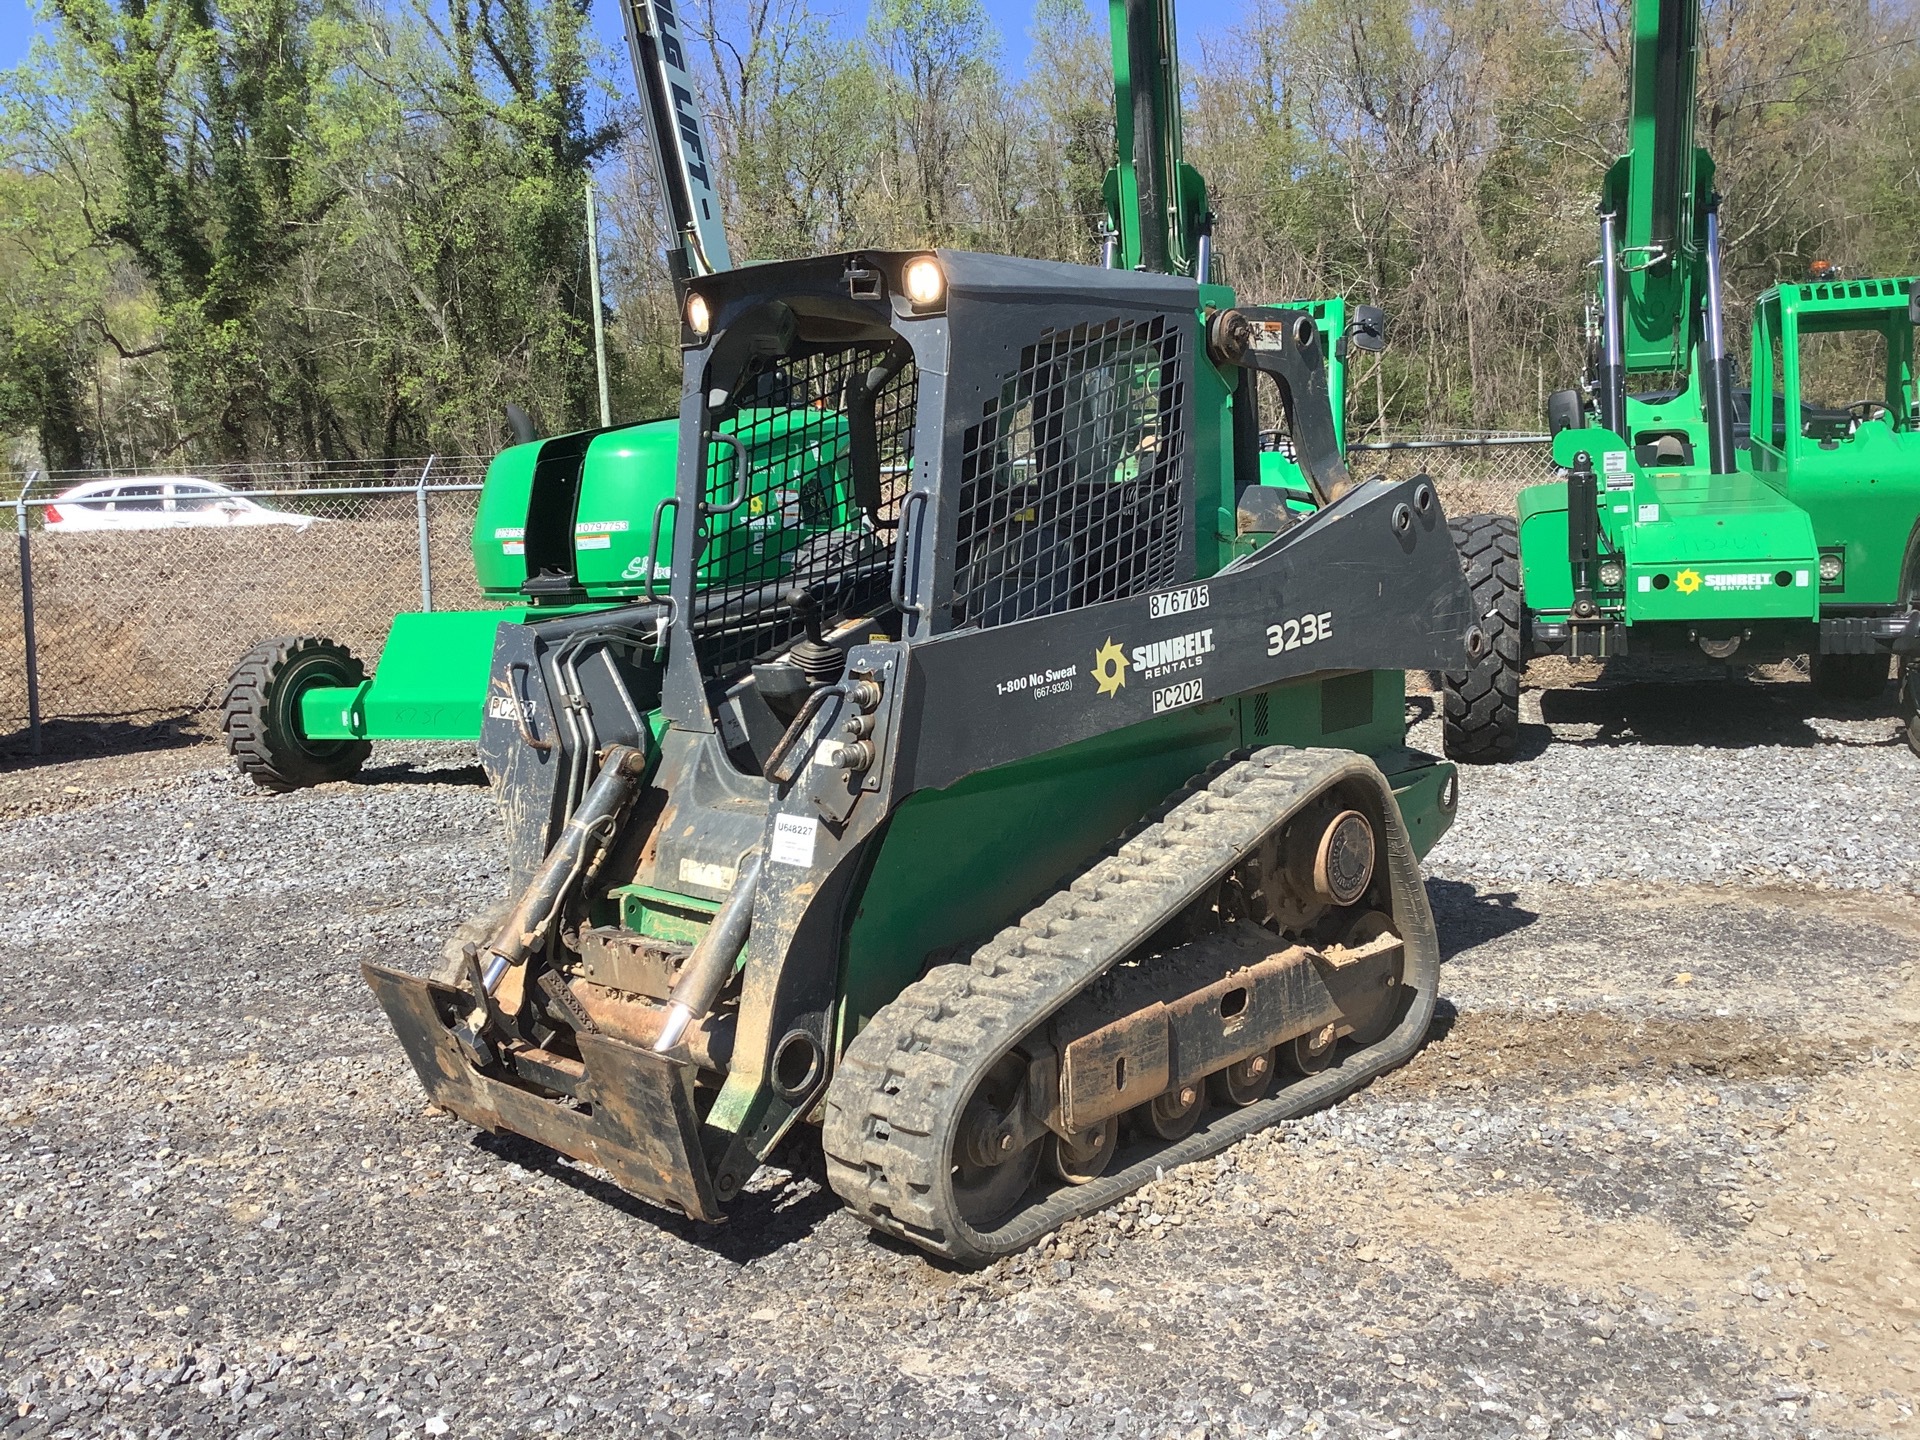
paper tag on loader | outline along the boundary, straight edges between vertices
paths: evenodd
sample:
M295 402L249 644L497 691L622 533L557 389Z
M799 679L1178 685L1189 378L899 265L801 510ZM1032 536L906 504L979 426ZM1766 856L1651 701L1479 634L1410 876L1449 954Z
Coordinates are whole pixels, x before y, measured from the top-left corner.
M770 853L771 860L775 863L807 868L813 864L818 825L817 818L780 814L775 817Z

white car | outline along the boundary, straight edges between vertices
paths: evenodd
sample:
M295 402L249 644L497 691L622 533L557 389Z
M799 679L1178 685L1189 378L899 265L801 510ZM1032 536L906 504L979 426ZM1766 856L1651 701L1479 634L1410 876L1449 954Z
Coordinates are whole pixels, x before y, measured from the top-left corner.
M188 476L150 476L90 481L63 492L45 507L44 524L48 531L78 531L276 525L288 525L303 530L315 522L317 517L267 508L215 482Z

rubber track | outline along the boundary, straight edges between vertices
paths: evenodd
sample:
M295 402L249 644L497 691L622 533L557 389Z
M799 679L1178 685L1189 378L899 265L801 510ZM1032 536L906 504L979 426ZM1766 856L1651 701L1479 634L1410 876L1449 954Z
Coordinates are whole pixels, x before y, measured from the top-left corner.
M1518 743L1520 678L1524 670L1522 584L1515 522L1510 516L1485 514L1462 517L1448 524L1470 588L1475 619L1489 644L1485 655L1462 671L1443 672L1443 748L1449 759L1483 763L1511 758Z
M1333 1101L1412 1055L1424 1036L1433 1008L1439 951L1418 866L1387 784L1370 760L1351 752L1273 748L1211 773L1203 786L1176 798L1164 815L975 952L969 963L940 966L885 1005L847 1049L826 1095L823 1135L830 1184L868 1224L961 1263L980 1264L1026 1247L1068 1219L1100 1208L1152 1179L1157 1169L1205 1158L1260 1127ZM1205 1127L1085 1186L1059 1188L1031 1202L992 1232L980 1233L961 1220L952 1203L948 1158L962 1108L992 1064L1099 975L1143 944L1312 797L1340 779L1375 785L1385 804L1387 873L1406 944L1405 979L1416 999L1387 1039L1251 1107L1218 1113Z
M279 793L354 775L371 752L366 741L341 743L337 755L319 757L277 751L269 726L274 686L293 661L316 648L337 652L343 666L341 684L356 685L366 676L362 663L327 637L277 637L259 642L236 663L223 703L223 725L227 747L241 772L262 788Z

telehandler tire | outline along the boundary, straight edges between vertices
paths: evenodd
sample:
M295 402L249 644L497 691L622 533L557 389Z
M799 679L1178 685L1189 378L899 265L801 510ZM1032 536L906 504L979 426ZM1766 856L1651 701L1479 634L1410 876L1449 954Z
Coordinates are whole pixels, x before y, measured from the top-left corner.
M1809 656L1809 672L1812 683L1820 694L1832 698L1850 700L1870 700L1880 697L1888 683L1889 663L1886 653L1876 651L1868 654L1828 654L1814 653Z
M1474 618L1487 642L1482 654L1463 670L1442 672L1443 748L1447 757L1460 762L1489 763L1510 759L1517 748L1519 732L1519 691L1526 660L1523 651L1524 610L1515 521L1510 516L1482 514L1448 522L1472 594Z
M241 772L267 791L282 792L350 778L362 767L372 748L366 740L312 740L300 734L299 699L303 692L316 686L353 688L366 680L364 664L345 647L325 637L281 637L260 642L235 666L223 704L223 728L228 749Z

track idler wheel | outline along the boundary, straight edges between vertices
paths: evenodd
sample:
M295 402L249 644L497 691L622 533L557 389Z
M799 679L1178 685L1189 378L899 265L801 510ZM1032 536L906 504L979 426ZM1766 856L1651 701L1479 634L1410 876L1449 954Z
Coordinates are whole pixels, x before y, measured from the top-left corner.
M283 637L260 642L234 668L223 704L223 725L228 749L241 772L265 790L281 792L347 779L358 773L371 751L369 742L355 739L310 739L301 733L299 697L314 687L354 688L366 679L364 664L344 646L324 637Z
M1353 1043L1363 1046L1374 1044L1391 1031L1400 1014L1402 955L1397 951L1389 958L1377 957L1356 962L1356 983L1342 990L1341 1003ZM1382 939L1399 939L1389 916L1375 910L1360 917L1341 938L1340 948L1348 952L1363 951Z
M1022 1097L1026 1067L1015 1054L1003 1058L983 1080L968 1105L953 1146L950 1163L954 1201L966 1223L980 1229L996 1225L1020 1202L1036 1176L1044 1148L1050 1148L1051 1140L1039 1137L1022 1142L1015 1117Z

